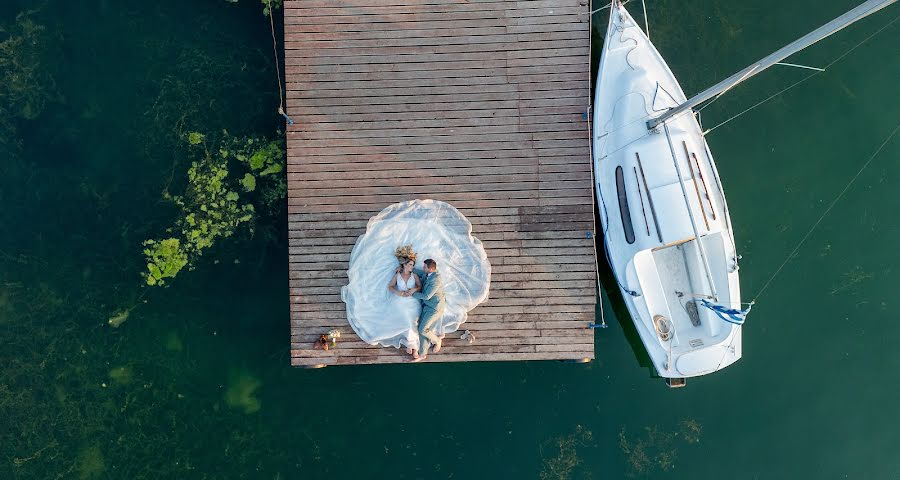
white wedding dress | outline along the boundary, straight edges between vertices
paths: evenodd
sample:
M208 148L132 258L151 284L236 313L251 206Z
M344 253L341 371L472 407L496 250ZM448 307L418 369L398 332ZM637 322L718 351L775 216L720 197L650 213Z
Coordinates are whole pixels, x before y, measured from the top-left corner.
M398 247L411 244L418 255L416 268L421 271L425 259L434 259L437 263L444 289L446 307L443 317L435 328L437 334L442 335L456 331L465 320L469 311L488 298L491 268L481 242L471 235L471 223L457 210L447 203L431 200L415 200L391 205L369 220L366 233L359 237L352 251L348 272L349 284L342 288L341 296L347 307L347 317L351 326L361 339L369 344L396 347L418 346L417 322L421 306L420 300L410 297L400 297L387 290L388 283L394 281L395 271L399 263L394 253ZM406 286L396 281L395 288L402 290L415 287L412 276Z
M422 309L421 301L412 297L403 297L392 293L386 310L390 313L385 317L385 322L381 325L381 329L389 334L394 330L399 333L395 336L379 342L379 343L400 346L417 347L419 340L417 328L417 321ZM414 289L416 285L416 275L414 272L406 282L398 273L394 285L396 289L402 292Z

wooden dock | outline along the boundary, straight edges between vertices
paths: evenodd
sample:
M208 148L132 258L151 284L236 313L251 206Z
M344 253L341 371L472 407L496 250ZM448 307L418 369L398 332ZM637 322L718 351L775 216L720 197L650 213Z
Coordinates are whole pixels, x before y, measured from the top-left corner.
M490 299L471 312L464 326L477 334L474 345L448 334L442 352L428 356L428 361L578 360L594 358L593 331L587 327L595 319L596 279L592 190L588 124L584 114L589 104L589 5L587 0L284 0L287 111L297 123L288 128L291 336L292 365L309 367L336 364L395 363L409 360L396 349L373 347L361 342L349 326L340 294L354 241L364 232L367 220L392 203L426 197L451 203L472 221L473 235L482 240L493 268ZM326 351L313 349L316 338L334 327L343 333L337 348Z

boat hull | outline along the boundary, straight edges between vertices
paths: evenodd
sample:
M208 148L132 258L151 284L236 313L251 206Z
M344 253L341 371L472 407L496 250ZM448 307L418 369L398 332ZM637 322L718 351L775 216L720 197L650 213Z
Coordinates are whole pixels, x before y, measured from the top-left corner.
M674 117L658 128L650 131L645 123L684 101L686 97L671 70L623 6L616 4L612 8L598 73L593 110L593 159L597 197L607 257L636 328L660 377L685 378L708 374L734 363L742 356L741 327L725 321L702 305L703 298L736 310L740 308L740 289L734 240L729 213L717 169L694 114L689 112Z

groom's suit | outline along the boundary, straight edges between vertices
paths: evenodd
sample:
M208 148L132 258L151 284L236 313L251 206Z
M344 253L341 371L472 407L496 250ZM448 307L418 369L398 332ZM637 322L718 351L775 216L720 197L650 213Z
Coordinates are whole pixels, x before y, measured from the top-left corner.
M440 320L443 315L445 306L445 302L443 286L439 272L436 271L430 274L426 274L420 270L415 270L422 280L422 290L413 294L413 297L422 301L422 311L420 315L418 329L420 337L420 345L419 354L424 355L428 353L429 341L433 344L439 341L439 336L435 333L434 328Z

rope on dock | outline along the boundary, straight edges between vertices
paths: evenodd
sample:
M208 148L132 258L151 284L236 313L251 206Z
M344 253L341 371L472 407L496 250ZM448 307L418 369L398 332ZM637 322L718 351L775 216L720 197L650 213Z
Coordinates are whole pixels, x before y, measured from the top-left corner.
M281 81L281 75L279 57L276 37L274 25L273 10L271 0L266 0L268 14L270 21L271 32L273 43L273 49L276 71L276 80L278 85L279 95L279 102L278 113L284 117L288 125L293 125L294 121L287 115L284 109L284 90Z

